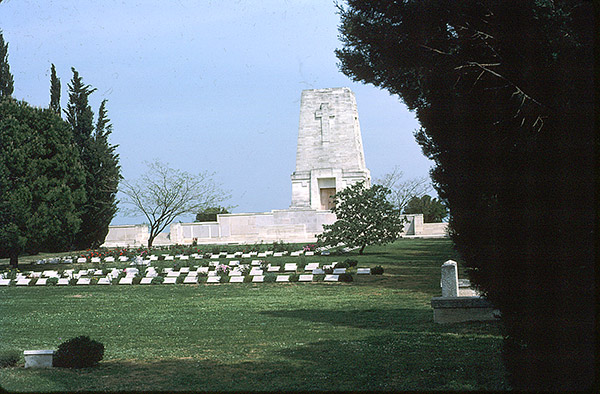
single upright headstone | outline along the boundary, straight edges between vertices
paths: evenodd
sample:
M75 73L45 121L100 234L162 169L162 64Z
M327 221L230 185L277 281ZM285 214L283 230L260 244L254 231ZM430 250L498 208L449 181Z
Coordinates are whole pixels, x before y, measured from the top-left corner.
M330 210L333 206L332 196L346 187L363 179L369 187L370 183L370 174L365 164L356 100L353 92L348 88L330 88L326 89L304 90L301 96L299 128L295 171L292 175L292 208L310 208L318 210Z
M458 297L458 275L457 262L449 260L443 264L441 268L441 277L442 297Z

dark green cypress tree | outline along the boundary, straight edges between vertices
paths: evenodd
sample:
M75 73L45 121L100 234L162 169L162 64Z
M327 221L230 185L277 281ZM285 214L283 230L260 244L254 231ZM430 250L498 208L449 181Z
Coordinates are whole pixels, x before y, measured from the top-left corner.
M501 311L504 334L504 357L513 389L531 391L594 391L597 302L595 280L597 215L595 174L597 170L597 136L595 132L594 62L595 12L593 2L579 0L457 1L413 1L347 0L348 6L340 9L343 48L336 51L342 71L354 80L369 83L399 95L418 118L422 127L415 135L425 154L437 164L430 174L440 197L450 209L450 234L472 280Z
M59 116L61 116L60 100L61 92L61 86L60 79L56 75L56 71L55 66L53 63L51 66L51 76L50 99L50 109L54 112Z
M103 100L100 106L95 130L91 144L91 157L87 167L93 179L93 183L88 189L88 198L90 210L93 214L95 219L89 226L83 225L92 247L97 248L102 244L108 232L108 227L117 211L117 202L116 197L119 182L121 178L119 161L119 157L116 151L117 146L109 144L108 138L112 131L112 126L106 114L106 104L107 100Z
M93 159L93 144L94 136L93 113L88 102L88 96L97 89L83 83L82 78L76 70L72 68L73 76L69 86L69 102L65 111L67 121L71 126L75 143L76 143L86 176L85 188L86 194L86 199L78 202L77 206L82 222L80 230L76 235L74 239L73 246L79 249L85 249L92 246L91 232L95 224L94 205L89 196L96 194L92 190L94 187L94 177L90 167Z
M33 253L40 251L66 251L71 245L74 234L78 231L81 221L78 214L76 204L85 200L85 192L84 188L85 176L70 127L65 121L57 117L48 109L33 108L23 101L9 100L0 100L0 183L0 257L10 257L10 266L17 267L19 254L24 252Z
M8 43L5 43L1 29L0 32L0 99L6 97L10 97L12 94L14 89L13 82L13 77L10 71L8 60Z

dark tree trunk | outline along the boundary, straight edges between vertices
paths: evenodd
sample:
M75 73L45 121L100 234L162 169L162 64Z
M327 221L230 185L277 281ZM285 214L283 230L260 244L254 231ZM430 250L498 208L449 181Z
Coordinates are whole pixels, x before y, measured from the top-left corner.
M14 268L17 268L18 266L18 257L19 253L16 251L11 251L10 254L10 266Z
M153 239L154 240L156 236L153 236L151 235L148 240L148 248L151 248L153 243Z
M362 246L359 252L359 255L362 255L364 250L366 246L366 244Z

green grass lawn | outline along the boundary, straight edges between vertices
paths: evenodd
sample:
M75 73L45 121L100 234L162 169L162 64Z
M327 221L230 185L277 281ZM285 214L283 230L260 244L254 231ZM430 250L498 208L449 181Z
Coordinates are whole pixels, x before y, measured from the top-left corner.
M224 391L255 390L259 391L296 390L431 390L446 389L501 390L507 388L500 354L501 338L497 324L480 322L440 325L433 323L430 298L439 295L440 266L447 259L456 257L448 240L401 240L392 245L367 248L364 256L352 255L363 266L382 265L386 270L383 276L355 276L355 282L349 284L327 283L189 285L57 287L1 287L0 351L56 348L64 340L85 334L105 344L105 357L98 367L83 370L51 369L25 369L21 366L0 369L0 381L3 388L12 391L58 391L191 390ZM306 257L307 261L341 261L340 256L318 257Z

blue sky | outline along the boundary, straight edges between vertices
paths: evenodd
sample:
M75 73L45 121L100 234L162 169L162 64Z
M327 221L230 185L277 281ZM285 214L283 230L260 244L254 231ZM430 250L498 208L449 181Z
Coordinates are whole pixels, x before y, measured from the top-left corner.
M67 85L72 76L71 66L78 70L84 81L98 90L89 97L95 114L102 99L108 99L107 109L114 128L110 143L117 144L123 176L132 180L145 171L145 162L157 158L175 168L194 173L206 170L216 172L215 179L233 194L229 204L237 206L233 212L262 212L289 207L291 200L291 174L294 170L301 90L346 86L355 91L367 165L373 177L380 177L398 165L407 179L427 175L433 163L424 157L413 136L418 123L398 98L372 86L354 83L338 70L334 49L341 47L337 31L339 20L334 2L326 0L184 1L4 0L0 5L0 27L9 46L9 61L15 84L14 96L36 106L48 107L51 62L55 64L62 86L61 104L65 109L68 99ZM143 223L143 217L127 217L119 213L112 224ZM177 220L191 221L193 214Z

